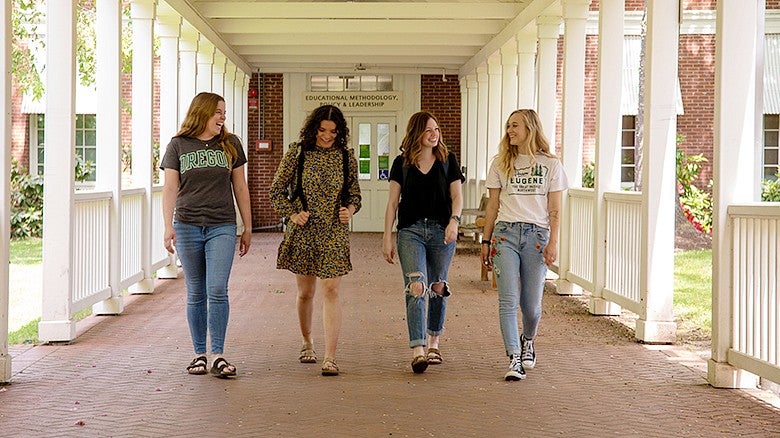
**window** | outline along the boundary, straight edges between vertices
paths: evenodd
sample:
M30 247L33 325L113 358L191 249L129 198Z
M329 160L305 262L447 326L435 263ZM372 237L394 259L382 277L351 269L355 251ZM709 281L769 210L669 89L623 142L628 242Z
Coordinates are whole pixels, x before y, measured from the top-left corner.
M89 162L89 173L83 182L89 183L94 182L96 178L95 172L96 154L96 115L92 114L77 114L76 121L75 137L76 141L75 150L76 155L86 162ZM41 176L44 174L44 169L45 123L45 118L44 114L31 114L30 119L31 172Z
M622 116L621 143L621 181L624 187L628 186L633 187L635 180L635 174L636 166L635 162L636 142L636 116L631 115Z
M393 83L391 75L310 75L310 91L393 91Z
M780 171L778 167L780 163L778 160L779 150L780 115L774 114L764 114L764 146L763 150L762 177L765 180L777 180L776 174Z

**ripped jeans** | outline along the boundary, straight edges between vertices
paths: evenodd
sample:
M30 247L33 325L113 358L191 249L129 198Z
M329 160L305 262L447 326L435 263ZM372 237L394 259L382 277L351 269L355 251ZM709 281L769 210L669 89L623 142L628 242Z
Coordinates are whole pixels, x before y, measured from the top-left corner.
M433 219L422 219L412 225L401 229L397 234L397 248L405 285L406 313L410 344L410 348L417 346L425 346L426 326L427 321L427 334L434 336L440 335L443 330L446 307L446 297L452 293L446 282L449 268L455 251L456 242L444 244L445 229ZM444 283L436 287L441 287L440 292L435 292L432 286L437 283ZM428 299L427 320L426 322L426 296ZM413 292L419 288L421 293Z

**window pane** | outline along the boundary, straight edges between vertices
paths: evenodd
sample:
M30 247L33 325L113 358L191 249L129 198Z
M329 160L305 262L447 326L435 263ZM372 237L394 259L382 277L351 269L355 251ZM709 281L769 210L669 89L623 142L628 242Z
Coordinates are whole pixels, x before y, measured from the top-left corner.
M343 81L339 76L328 76L328 91L343 91L344 86Z
M96 163L96 148L85 148L84 152L86 160L92 162L94 167L94 163Z
M377 123L377 176L378 180L389 180L389 157L390 149L389 145L390 133L390 125L386 123Z
M310 83L311 91L327 91L327 76L322 75L310 76Z
M625 146L629 146L633 147L635 143L635 131L623 131L622 134L622 145Z
M85 127L84 126L84 118L82 114L77 114L76 121L76 127L77 129Z
M768 115L764 115L764 125L765 129L780 129L780 117L779 115L775 115L767 114Z
M45 131L44 129L39 129L37 132L37 136L38 144L41 148L44 145L45 141Z
M393 91L392 75L378 75L377 78L377 91Z
M621 170L621 182L634 182L634 177L635 171L634 167L623 167Z
M764 134L764 145L766 146L773 147L777 147L778 145L778 131L765 131Z
M84 127L87 129L95 129L96 127L96 116L94 115L84 115Z
M622 152L622 158L621 163L625 165L634 165L634 150L632 149L623 149Z
M359 134L359 144L361 145L365 144L369 145L371 142L371 125L367 123L361 123L358 128ZM361 153L361 157L366 158L362 155Z
M778 149L772 149L768 148L764 150L764 165L777 165L778 163Z
M636 117L634 116L623 116L622 119L622 128L625 129L634 130L635 128L635 121Z
M85 146L96 146L96 131L92 130L87 130L89 131L85 131L84 136Z
M77 147L76 150L76 155L81 158L84 159L84 148L81 148Z
M83 146L84 144L84 132L81 130L77 130L75 134L76 134L76 146Z
M361 77L361 90L366 91L377 91L377 77L374 75L367 75Z
M42 166L44 162L44 156L45 156L43 147L39 147L37 150L37 161L41 168L42 170Z
M764 167L764 172L763 179L768 180L775 180L777 179L776 175L778 171L777 167Z

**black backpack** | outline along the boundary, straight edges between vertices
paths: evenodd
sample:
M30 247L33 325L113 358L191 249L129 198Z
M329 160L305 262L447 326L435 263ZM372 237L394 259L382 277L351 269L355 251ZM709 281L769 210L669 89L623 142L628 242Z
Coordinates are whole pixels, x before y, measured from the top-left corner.
M291 202L300 197L303 211L308 211L308 204L302 188L302 174L304 166L305 156L302 146L298 155L296 185L289 198ZM345 207L348 205L350 196L349 193L348 183L349 177L349 153L345 148L341 148L342 156L343 180L342 188L340 194L340 202L341 206Z

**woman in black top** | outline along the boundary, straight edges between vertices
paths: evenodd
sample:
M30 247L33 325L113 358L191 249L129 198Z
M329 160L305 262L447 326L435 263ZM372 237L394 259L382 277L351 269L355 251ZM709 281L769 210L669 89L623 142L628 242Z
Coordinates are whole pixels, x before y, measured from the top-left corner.
M462 205L461 187L464 179L455 156L446 149L435 115L423 111L415 114L410 118L401 148L402 154L395 159L391 169L388 204L386 209L383 248L384 257L390 263L394 263L395 251L392 240L392 228L398 215L397 249L404 279L407 316L410 344L413 351L412 368L415 373L423 373L430 364L440 364L442 359L439 349L439 338L443 329L446 306L446 297L451 294L447 281L448 270L454 254ZM429 297L427 321L425 311L426 297ZM426 342L426 321L428 338Z

